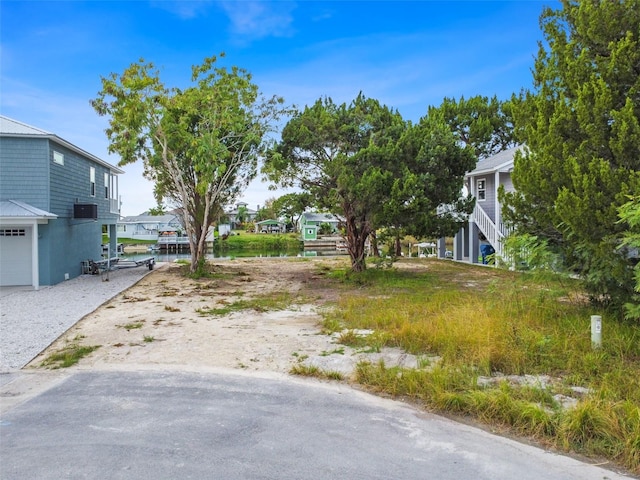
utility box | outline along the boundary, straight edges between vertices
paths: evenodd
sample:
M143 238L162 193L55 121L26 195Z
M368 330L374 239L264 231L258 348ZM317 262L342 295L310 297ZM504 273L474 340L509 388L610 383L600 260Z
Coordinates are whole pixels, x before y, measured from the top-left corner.
M98 216L98 204L74 204L74 212L73 219L90 219L97 220Z

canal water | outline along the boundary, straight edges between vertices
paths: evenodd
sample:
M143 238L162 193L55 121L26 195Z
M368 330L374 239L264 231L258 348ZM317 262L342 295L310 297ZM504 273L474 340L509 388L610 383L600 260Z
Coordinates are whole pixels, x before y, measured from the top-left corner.
M240 251L228 251L220 253L208 252L205 257L210 260L215 259L254 258L273 258L331 256L338 255L344 255L344 252L339 252L335 250L324 250L312 251L308 250L290 251L257 251L244 250ZM156 262L173 262L180 259L190 260L191 256L189 252L180 252L180 253L155 250L155 251L138 252L126 253L125 249L125 253L117 255L123 259L134 260L138 260L152 256L156 258Z

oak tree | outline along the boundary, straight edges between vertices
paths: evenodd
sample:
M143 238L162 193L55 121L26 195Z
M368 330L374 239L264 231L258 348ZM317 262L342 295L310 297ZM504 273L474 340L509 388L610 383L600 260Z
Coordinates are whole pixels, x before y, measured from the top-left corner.
M361 94L350 104L337 105L329 98L320 99L292 117L282 131L282 139L266 158L264 172L269 179L285 187L295 186L311 195L318 207L327 210L340 218L345 234L352 270L357 272L365 270L366 241L375 228L374 219L385 201L393 178L389 168L396 143L406 126L400 115L376 100L367 98Z
M285 186L295 186L310 194L316 205L341 218L353 271L365 270L365 246L369 237L381 228L389 229L396 237L402 233L437 236L456 232L474 204L470 199L460 199L464 173L475 165L475 158L470 148L462 148L448 126L439 119L424 118L417 126L406 123L398 113L361 94L350 104L335 105L330 99L321 99L292 118L283 130L282 140L270 154L265 165L265 171L271 179Z
M487 158L511 147L515 146L515 140L513 134L513 120L511 112L511 105L509 101L500 101L496 96L490 97L477 95L466 99L462 96L458 99L445 97L440 106L430 106L428 110L428 117L433 118L437 117L445 123L451 130L460 144L472 148L477 159Z
M414 125L409 124L398 142L394 155L394 160L389 167L393 175L390 191L376 222L378 226L385 227L388 234L395 238L395 256L400 255L400 239L406 236L438 238L455 235L472 211L475 203L472 197L462 195L465 173L473 169L477 159L471 146L462 147L449 126L437 115L429 114Z

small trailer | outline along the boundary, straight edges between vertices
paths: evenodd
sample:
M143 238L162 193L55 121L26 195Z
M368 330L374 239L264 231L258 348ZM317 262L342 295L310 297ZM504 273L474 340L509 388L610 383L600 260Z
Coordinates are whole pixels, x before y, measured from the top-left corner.
M153 270L156 261L154 256L137 259L124 259L120 257L115 257L108 259L104 259L96 261L90 260L83 262L82 271L85 273L96 275L113 270L128 268L133 268L141 266L147 266L149 270Z
M147 266L149 270L153 270L155 263L155 257L152 256L139 259L124 259L120 258L116 266L117 269L126 268L132 268L142 266Z

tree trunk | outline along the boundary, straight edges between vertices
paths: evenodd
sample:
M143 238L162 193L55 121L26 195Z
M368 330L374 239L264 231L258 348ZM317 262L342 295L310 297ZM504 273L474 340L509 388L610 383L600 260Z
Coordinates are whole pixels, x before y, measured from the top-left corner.
M380 253L378 245L376 233L372 232L370 235L371 241L372 251L372 255L376 257L380 257Z
M401 240L399 235L396 235L395 238L395 251L394 253L396 257L400 257L402 254L402 249Z
M193 236L189 237L191 252L191 273L196 273L200 267L202 262L206 259L206 238L211 220L210 218L205 218L203 224L198 220L195 221L193 227ZM211 217L211 212L207 209L205 212L205 217Z
M346 227L347 246L351 261L351 270L354 272L361 272L366 270L365 249L366 240L370 233L370 229L364 219L357 219L354 215L349 215L345 221Z
M188 232L189 236L189 242L190 246L191 258L190 272L195 273L197 272L202 258L204 253L200 248L200 239L202 226L198 225L193 225L190 232Z

